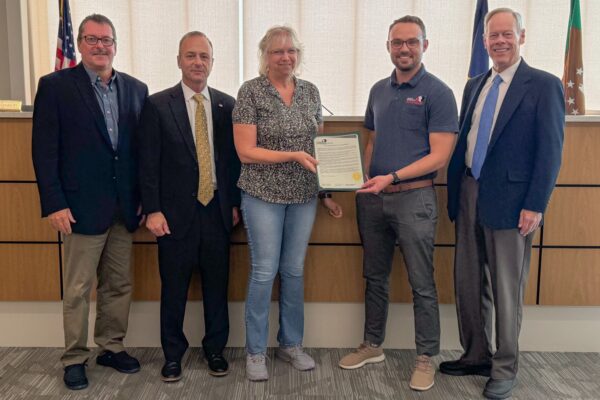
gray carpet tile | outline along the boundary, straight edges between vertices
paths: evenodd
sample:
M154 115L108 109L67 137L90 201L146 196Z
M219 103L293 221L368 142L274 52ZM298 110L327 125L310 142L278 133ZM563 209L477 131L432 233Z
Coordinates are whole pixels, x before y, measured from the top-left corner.
M336 363L350 350L346 349L308 349L317 362L317 369L309 372L296 371L288 364L274 358L274 351L270 348L268 366L271 379L265 382L253 383L244 379L245 354L242 348L228 348L225 353L230 363L230 374L222 379L208 376L201 349L193 348L188 351L183 362L183 378L180 382L165 384L160 379L160 371L163 361L162 351L157 348L133 348L128 351L142 362L142 372L130 376L95 364L95 360L90 360L87 370L90 388L76 392L67 390L62 381L61 348L0 348L0 400L41 399L147 400L220 399L271 399L284 400L307 399L408 399L429 400L452 399L483 399L481 392L486 381L485 377L451 377L436 373L436 385L431 390L421 393L410 390L408 386L415 353L409 350L385 350L386 361L350 371L340 369ZM600 353L566 353L522 352L520 362L519 383L513 395L514 400L600 399ZM456 358L460 352L444 351L435 359L436 363Z

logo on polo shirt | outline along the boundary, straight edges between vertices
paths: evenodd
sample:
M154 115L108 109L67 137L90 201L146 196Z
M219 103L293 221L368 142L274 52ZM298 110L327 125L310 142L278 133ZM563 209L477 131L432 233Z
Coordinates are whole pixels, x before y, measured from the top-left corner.
M415 98L409 97L406 100L406 104L416 105L421 106L424 104L425 98L424 96L419 96Z

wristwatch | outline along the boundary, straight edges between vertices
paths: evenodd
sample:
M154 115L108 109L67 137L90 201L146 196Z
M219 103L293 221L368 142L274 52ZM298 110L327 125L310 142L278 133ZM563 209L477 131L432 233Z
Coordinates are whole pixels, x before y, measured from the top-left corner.
M400 183L401 181L399 177L396 172L397 171L394 171L389 174L392 175L393 178L392 185L396 185Z

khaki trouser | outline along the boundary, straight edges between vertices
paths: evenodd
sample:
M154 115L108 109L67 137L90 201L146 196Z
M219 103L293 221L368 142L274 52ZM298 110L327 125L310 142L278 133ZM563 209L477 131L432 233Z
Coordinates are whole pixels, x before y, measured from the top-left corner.
M132 244L132 234L128 232L122 223L114 223L103 235L92 235L72 234L63 236L65 261L63 271L63 311L65 342L65 351L61 359L63 366L84 363L91 355L91 351L87 346L90 293L94 282L97 277L97 311L94 335L94 340L101 351L119 352L123 350L123 342L127 329L132 287L130 269L130 260Z

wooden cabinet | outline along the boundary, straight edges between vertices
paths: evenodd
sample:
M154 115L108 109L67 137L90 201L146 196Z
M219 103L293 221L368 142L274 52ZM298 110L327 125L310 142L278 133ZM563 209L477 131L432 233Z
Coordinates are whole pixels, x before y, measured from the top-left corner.
M529 280L525 295L525 304L560 305L600 305L600 217L600 158L596 154L600 148L600 122L580 123L567 123L563 161L557 187L552 196L545 218L545 227L535 236ZM59 300L61 292L60 265L61 261L59 237L40 216L39 201L31 159L31 118L0 118L0 238L0 301ZM364 302L364 280L362 276L362 249L357 227L353 193L337 193L333 196L343 207L343 219L331 219L323 207L319 206L306 258L305 273L305 299L310 302ZM454 299L453 278L454 226L447 217L445 171L441 171L435 181L439 215L434 258L438 296L441 303L452 303ZM132 260L132 274L134 281L134 301L157 301L160 297L160 281L158 268L156 239L143 227L135 233ZM230 301L245 301L250 260L244 227L237 226L232 236L229 295ZM412 296L401 254L396 250L390 284L390 301L395 302L411 302ZM366 131L358 118L345 121L327 121L324 130L329 133L359 131L362 135L362 143L366 143ZM197 272L193 277L189 292L190 299L201 299L200 278ZM278 283L273 290L273 300L278 296Z

